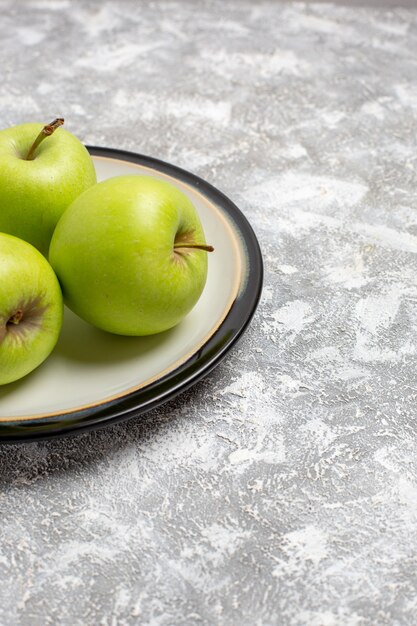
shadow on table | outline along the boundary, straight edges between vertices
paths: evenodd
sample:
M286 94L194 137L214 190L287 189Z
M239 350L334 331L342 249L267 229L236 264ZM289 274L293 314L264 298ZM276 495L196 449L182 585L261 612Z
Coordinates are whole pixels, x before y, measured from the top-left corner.
M106 461L106 470L112 457L130 445L140 441L145 441L172 427L187 414L186 408L191 408L187 416L192 417L193 407L198 403L197 399L202 393L203 386L210 385L210 379L204 379L178 397L147 413L120 423L89 432L44 441L29 443L0 445L0 490L6 486L18 487L56 475L69 475L87 469L91 469Z

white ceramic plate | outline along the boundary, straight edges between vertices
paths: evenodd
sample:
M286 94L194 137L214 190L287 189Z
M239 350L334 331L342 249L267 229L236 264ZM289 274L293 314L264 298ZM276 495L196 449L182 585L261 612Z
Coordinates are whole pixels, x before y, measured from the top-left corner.
M0 441L13 441L46 437L94 427L142 413L169 399L201 378L217 364L245 329L257 306L262 286L262 260L256 237L244 216L223 194L204 181L174 166L145 156L104 148L90 147L99 181L119 175L145 174L169 181L189 196L198 211L208 242L215 247L215 252L209 255L208 279L203 294L192 312L174 329L151 337L137 338L116 336L95 329L66 309L63 329L57 347L47 361L31 374L18 382L0 388Z

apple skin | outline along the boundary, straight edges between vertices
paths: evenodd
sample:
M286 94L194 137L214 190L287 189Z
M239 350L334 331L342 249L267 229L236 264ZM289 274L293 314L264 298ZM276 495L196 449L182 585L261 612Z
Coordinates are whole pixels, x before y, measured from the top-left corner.
M173 249L174 242L205 244L204 234L199 218L191 201L173 185L150 176L120 176L101 182L79 196L61 218L52 237L49 259L60 281L65 302L75 313L94 326L115 334L140 336L158 333L177 325L197 302L203 290L207 275L207 252L199 249Z
M49 356L57 342L62 325L63 315L63 300L60 286L51 266L42 254L28 243L11 235L0 233L0 386L18 380L36 368Z
M57 222L64 211L78 195L96 183L96 174L92 160L84 145L73 135L60 127L49 137L45 138L36 150L34 159L29 161L24 158L43 127L43 124L29 123L5 129L0 131L0 231L19 237L30 243L47 256L51 237Z

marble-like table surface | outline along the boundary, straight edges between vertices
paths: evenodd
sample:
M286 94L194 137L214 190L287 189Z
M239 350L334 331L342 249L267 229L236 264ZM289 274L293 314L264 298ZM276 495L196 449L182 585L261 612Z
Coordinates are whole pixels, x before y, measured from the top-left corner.
M265 288L258 312L242 341L209 377L164 407L124 424L69 439L0 448L0 625L79 625L374 626L415 624L417 611L417 143L417 8L295 3L242 0L152 1L0 0L0 127L63 115L68 125L84 142L133 150L171 161L204 177L229 195L249 218L259 238L265 258Z

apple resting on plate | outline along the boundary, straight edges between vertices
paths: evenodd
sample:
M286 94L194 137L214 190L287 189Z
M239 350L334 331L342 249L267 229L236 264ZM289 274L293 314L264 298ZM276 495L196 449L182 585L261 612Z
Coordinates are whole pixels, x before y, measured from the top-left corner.
M59 283L50 265L42 254L31 245L20 239L0 232L0 385L12 382L26 375L42 363L52 351L58 339L62 324L63 312L63 302Z
M47 256L51 237L57 222L62 214L78 195L96 183L96 175L93 162L85 146L73 135L60 127L65 121L60 118L42 128L41 124L31 123L20 125L0 131L0 231L16 236L29 242Z
M147 335L162 332L178 324L194 306L202 293L207 278L207 252L214 248L205 244L203 229L195 209L188 197L171 184L149 176L121 176L106 180L88 189L75 200L59 220L51 241L49 260L57 275L62 288L65 302L75 313L98 328L121 335Z

